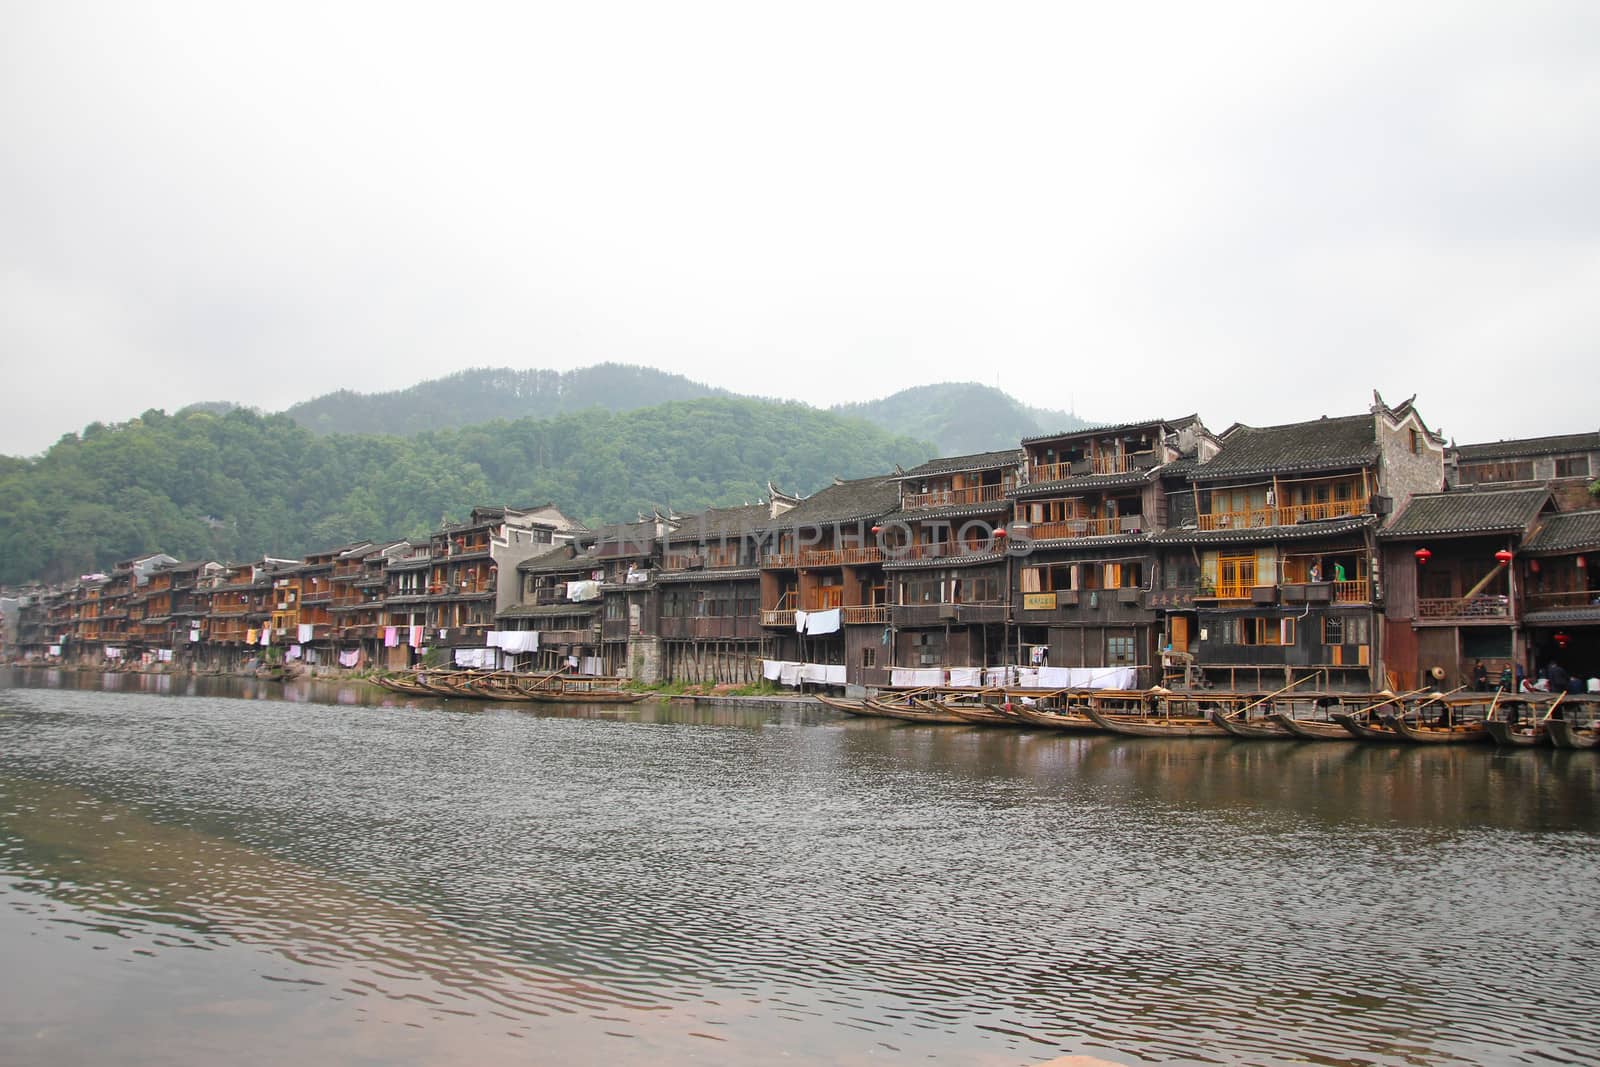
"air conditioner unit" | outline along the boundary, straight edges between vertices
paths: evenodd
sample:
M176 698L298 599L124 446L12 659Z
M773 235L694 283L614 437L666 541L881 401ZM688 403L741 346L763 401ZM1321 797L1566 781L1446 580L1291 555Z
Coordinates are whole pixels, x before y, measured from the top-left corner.
M957 605L951 604L940 604L938 607L938 618L942 620L954 620L958 617L957 612Z

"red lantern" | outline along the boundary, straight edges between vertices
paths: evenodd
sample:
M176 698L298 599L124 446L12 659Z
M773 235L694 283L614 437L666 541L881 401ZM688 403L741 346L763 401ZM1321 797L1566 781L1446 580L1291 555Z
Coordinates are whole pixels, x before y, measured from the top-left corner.
M1570 636L1564 632L1558 632L1553 635L1553 640L1560 649L1565 650L1570 640Z
M1582 555L1576 556L1575 564L1578 569L1586 569L1586 558Z
M1509 565L1513 558L1513 553L1507 549L1501 549L1494 554L1494 557L1499 564L1504 565Z
M873 535L877 535L881 533L882 527L878 525L874 525L870 530Z
M1431 557L1432 553L1428 548L1423 547L1415 550L1414 555L1419 564L1426 564Z
M1007 537L1008 533L1006 529L1002 527L1003 528L997 528L994 532L994 537L997 539L1003 539Z

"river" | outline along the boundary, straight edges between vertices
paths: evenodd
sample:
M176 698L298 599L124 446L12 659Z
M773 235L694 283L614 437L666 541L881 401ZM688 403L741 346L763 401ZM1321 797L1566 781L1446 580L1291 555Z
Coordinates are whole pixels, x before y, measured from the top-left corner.
M1074 1052L1126 1063L1374 1064L1593 1063L1600 1059L1600 1009L1593 997L1600 960L1600 752L1125 738L847 719L823 708L711 708L655 701L613 709L407 699L360 684L0 671L0 1063L497 1063L1032 1064Z

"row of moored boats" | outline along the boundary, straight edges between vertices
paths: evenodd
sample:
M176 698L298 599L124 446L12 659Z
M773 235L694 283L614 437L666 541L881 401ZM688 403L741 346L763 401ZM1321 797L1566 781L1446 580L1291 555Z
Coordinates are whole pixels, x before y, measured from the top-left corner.
M385 688L406 695L503 701L563 703L632 703L643 699L648 694L621 689L621 679L556 673L540 675L521 672L475 670L415 669L372 676L372 681Z
M1544 745L1586 749L1596 748L1595 700L1585 697L1423 690L1367 694L1291 692L1292 687L1265 694L1172 691L1159 687L1148 690L1022 692L993 689L910 689L856 700L819 696L821 703L847 714L924 723L1040 728L1149 737L1230 737L1246 739L1437 744L1490 743L1520 747Z

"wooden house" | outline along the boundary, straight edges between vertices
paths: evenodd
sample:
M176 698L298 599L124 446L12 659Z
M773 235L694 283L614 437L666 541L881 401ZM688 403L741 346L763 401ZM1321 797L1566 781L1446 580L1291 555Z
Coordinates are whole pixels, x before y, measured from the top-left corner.
M1451 488L1489 487L1506 488L1545 486L1551 490L1563 511L1583 510L1600 506L1587 489L1600 475L1600 432L1579 433L1455 446L1451 445L1446 454L1447 482Z
M601 655L601 627L603 567L596 567L593 559L583 554L578 544L568 542L518 564L519 594L517 602L500 611L496 617L498 630L525 635L507 656L515 669L532 669L542 672L569 672L589 661L592 667Z
M515 574L518 563L549 551L553 545L569 541L583 532L583 527L548 505L540 508L474 507L467 522L447 525L431 537L426 606L426 625L430 645L453 648L484 648L498 613L518 602L519 592L516 582L499 583L499 573Z
M1386 578L1383 619L1383 660L1386 674L1401 691L1434 684L1449 688L1471 683L1474 665L1480 662L1494 679L1512 664L1526 664L1526 633L1521 629L1523 588L1513 564L1544 517L1553 513L1556 505L1548 488L1533 488L1417 494L1379 535Z
M1025 478L1008 494L1014 508L1010 530L1012 561L1013 661L1023 665L1083 668L1132 668L1139 685L1155 682L1164 617L1162 606L1149 595L1157 585L1157 559L1152 540L1168 525L1169 484L1201 460L1210 460L1219 446L1198 416L1159 419L1025 439Z
M418 662L428 645L427 634L430 571L432 564L432 539L416 539L393 547L384 560L383 571L384 665L390 669L402 669Z
M337 553L330 577L331 597L328 607L333 643L342 657L353 651L360 654L350 666L388 665L392 652L405 647L395 630L392 644L387 643L386 563L410 556L412 545L402 540L375 544L364 542L349 546ZM404 660L403 651L393 658Z
M1219 435L1220 448L1209 461L1197 462L1186 474L1193 509L1152 537L1163 573L1161 601L1167 614L1167 643L1175 657L1186 658L1212 685L1277 688L1312 673L1318 677L1309 685L1357 689L1380 689L1384 683L1379 661L1381 578L1376 536L1380 524L1419 492L1436 492L1443 487L1443 440L1425 425L1409 400L1392 409L1377 396L1367 414L1264 427L1235 425Z
M1585 680L1600 677L1600 577L1595 573L1600 567L1600 510L1590 509L1559 514L1543 514L1537 531L1527 539L1517 564L1519 588L1523 590L1522 621L1532 671L1556 662L1572 675Z
M900 483L894 475L836 481L796 504L768 528L760 566L762 625L767 634L770 659L840 667L848 684L886 684L894 648L885 641L888 613L884 550L879 542L883 519L900 508Z
M674 528L666 532L661 567L655 578L658 591L659 617L656 628L660 641L660 678L690 683L749 684L761 680L766 641L761 622L761 548L772 525L800 502L769 487L771 494L766 501L737 507L717 508L678 518Z
M962 456L938 458L898 475L899 508L880 519L878 536L884 555L885 589L869 590L867 609L875 614L869 621L884 628L892 654L889 664L910 669L980 667L1007 662L1010 612L1010 571L1006 555L1007 525L1013 505L1009 497L1022 481L1023 450L1013 449ZM867 645L862 654L871 658L877 651Z

